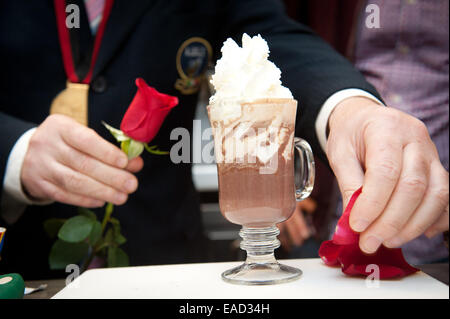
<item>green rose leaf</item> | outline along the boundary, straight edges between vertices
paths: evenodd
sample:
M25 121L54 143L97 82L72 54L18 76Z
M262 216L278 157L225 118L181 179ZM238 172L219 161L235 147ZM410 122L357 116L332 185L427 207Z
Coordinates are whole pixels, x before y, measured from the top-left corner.
M108 229L105 235L104 240L104 245L105 245L109 246L114 245L114 233L112 229Z
M119 234L115 234L114 239L115 243L118 243L116 244L121 245L125 243L126 241L126 239L122 234L118 233Z
M50 238L56 238L60 229L63 225L65 223L66 219L54 218L53 218L46 220L44 223L44 229L47 234Z
M106 255L106 253L104 251L106 248L110 246L110 244L106 242L104 238L100 238L98 242L97 241L97 246L95 248L95 253L96 255L103 254L101 255Z
M120 248L112 246L111 245L108 249L107 261L108 267L124 267L129 266L129 259L126 253Z
M126 242L126 238L121 234L121 228L119 220L115 218L111 218L110 221L111 224L113 228L111 229L113 230L111 236L112 240L118 245L121 245L125 243Z
M114 230L114 232L119 233L120 233L121 228L119 220L117 218L111 217L110 220L110 222Z
M51 269L65 269L67 265L72 264L77 264L83 260L88 253L89 245L83 242L81 243L69 243L62 240L57 240L53 245L50 252L49 259L49 264Z
M116 129L102 121L102 123L114 137L117 141L118 142L127 141L125 140L130 140L130 138L124 134L121 130Z
M93 226L95 221L90 218L85 216L80 215L71 218L66 221L60 229L58 233L58 236L60 239L70 243L76 243L81 242L87 238L92 231Z
M99 245L97 249L100 250L106 247L117 247L125 243L126 242L126 238L116 229L115 230L113 225L113 228L109 228L106 233L103 240L102 239L101 245Z
M86 208L79 207L78 210L78 214L89 218L95 221L96 219L97 221L97 217L96 215L93 211Z
M89 234L88 241L91 246L95 246L101 237L102 233L102 229L101 225L99 221L95 221L93 225L91 233Z

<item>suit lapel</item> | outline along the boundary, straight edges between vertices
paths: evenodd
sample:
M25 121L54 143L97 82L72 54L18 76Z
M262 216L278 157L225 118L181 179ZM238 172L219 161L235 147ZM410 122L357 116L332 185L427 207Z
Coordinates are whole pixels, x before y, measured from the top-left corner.
M107 23L100 49L93 73L93 80L100 73L101 73L106 66L114 56L120 46L127 38L141 17L147 10L150 6L156 2L155 0L144 0L134 1L116 0L113 5L108 22Z

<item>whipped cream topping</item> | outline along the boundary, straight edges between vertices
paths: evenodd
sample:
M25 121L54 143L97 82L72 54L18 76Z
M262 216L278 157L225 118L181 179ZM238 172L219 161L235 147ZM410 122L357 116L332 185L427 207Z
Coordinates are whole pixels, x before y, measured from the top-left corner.
M214 133L216 161L218 163L231 163L250 164L255 163L272 164L279 152L286 160L291 158L293 146L293 130L297 103L294 99L290 90L282 85L280 69L272 62L268 60L269 54L269 48L267 42L259 35L251 37L244 33L242 40L242 47L240 47L230 38L225 41L221 50L222 58L218 60L215 69L215 73L212 77L211 82L215 89L215 94L210 98L208 110ZM290 131L286 126L292 127Z
M269 48L267 42L259 35L252 37L243 33L241 48L233 39L229 38L225 41L221 50L223 56L217 62L215 69L215 73L212 77L211 82L215 89L215 93L210 99L210 105L220 105L229 110L223 110L226 117L227 113L233 113L234 109L227 107L226 101L231 100L249 102L262 98L293 98L292 94L289 89L283 86L280 79L281 75L280 69L272 62L268 60L269 54Z

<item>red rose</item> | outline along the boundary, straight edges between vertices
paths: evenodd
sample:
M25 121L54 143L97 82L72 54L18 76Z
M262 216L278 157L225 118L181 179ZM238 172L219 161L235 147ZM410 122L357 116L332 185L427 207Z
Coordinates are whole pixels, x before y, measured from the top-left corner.
M158 132L165 118L173 107L175 107L178 103L178 98L168 95L160 93L155 89L147 85L145 81L141 78L136 79L136 83L138 90L122 120L120 128L122 132L134 140L145 143L150 142Z
M356 200L363 190L360 187L352 196L344 212L339 221L332 239L327 241L323 242L319 250L319 255L325 263L330 266L340 265L343 272L348 275L355 276L367 276L372 273L371 269L367 269L367 265L374 264L378 266L380 279L384 279L396 277L402 277L419 271L407 263L400 248L392 249L381 246L374 254L368 255L361 251L359 247L359 233L354 232L350 227L349 220L351 210Z

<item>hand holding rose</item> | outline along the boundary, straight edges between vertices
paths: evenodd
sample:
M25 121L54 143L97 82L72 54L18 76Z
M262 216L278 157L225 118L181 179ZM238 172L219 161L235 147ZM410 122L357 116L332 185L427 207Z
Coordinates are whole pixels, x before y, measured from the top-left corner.
M165 118L172 108L178 104L178 98L157 92L154 88L148 86L143 79L137 78L136 83L138 90L121 123L122 131L106 126L122 144L122 148L126 147L128 156L117 147L111 144L102 138L94 131L63 115L51 115L39 126L31 138L21 171L21 180L25 191L33 198L39 200L51 200L82 207L101 207L107 202L117 205L123 204L127 201L128 195L136 191L138 184L136 177L130 173L136 173L143 168L143 160L138 156L146 146L149 152L157 154L163 153L145 144L152 140L158 132ZM131 149L137 145L137 151Z
M127 156L117 147L109 143L92 130L63 115L51 115L39 126L31 138L28 150L22 167L21 178L24 189L33 198L43 200L51 200L82 207L99 207L108 202L120 205L125 203L129 194L133 193L137 189L138 181L133 174L141 170L144 164L140 157L128 162Z
M57 238L50 251L49 262L52 269L64 269L68 263L83 263L82 270L88 269L95 257L106 261L107 267L129 266L129 257L121 247L127 240L121 233L120 221L112 216L115 205L123 204L127 199L127 195L137 190L137 180L130 172L136 172L142 169L143 161L139 156L144 149L153 154L166 154L155 147L147 145L157 133L170 110L178 104L178 99L158 92L146 84L143 79L136 79L138 90L121 123L122 131L103 123L121 145L121 150L104 140L93 131L64 116L58 115L50 116L36 131L31 139L22 170L22 181L25 188L31 196L40 199L50 199L68 204L86 207L95 207L102 206L107 202L101 224L95 212L84 209L78 210L78 215L63 221L54 218L46 221L45 226L47 232L52 238L57 234Z

